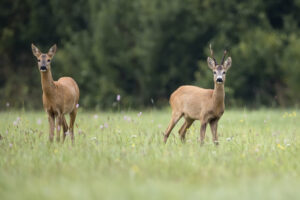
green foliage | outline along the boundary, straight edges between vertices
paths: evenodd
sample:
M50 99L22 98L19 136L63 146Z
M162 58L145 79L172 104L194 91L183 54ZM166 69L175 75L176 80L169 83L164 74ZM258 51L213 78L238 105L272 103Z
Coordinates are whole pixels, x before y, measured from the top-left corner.
M280 55L282 55L282 41L279 35L273 32L269 33L256 29L246 34L241 42L232 49L232 55L235 59L235 64L236 68L231 69L232 76L229 75L229 87L234 88L234 95L237 99L239 98L243 99L245 103L249 103L253 102L259 105L261 103L265 105L276 105L276 95L280 94L283 82L282 77L283 72L281 69Z
M45 52L54 43L58 43L58 51L52 67L55 79L64 76L73 76L78 83L81 90L80 104L88 108L111 108L118 93L122 95L122 104L131 107L150 106L153 98L156 105L165 105L171 92L182 84L194 84L208 88L213 88L212 75L206 64L206 59L209 54L208 45L212 43L216 56L220 59L223 48L228 48L234 63L228 74L226 86L228 102L233 105L270 106L291 106L300 101L297 79L300 73L298 52L300 16L300 4L296 1L243 1L231 0L225 1L171 0L167 1L153 0L111 0L65 1L55 0L48 2L21 0L3 0L0 4L0 90L1 94L0 103L2 107L6 101L11 102L16 106L41 107L41 98L40 79L35 60L31 54L30 45L32 41Z
M290 99L289 100L293 102L299 102L300 98L300 92L299 94L300 89L300 85L298 83L300 76L300 72L298 62L299 64L300 52L300 39L296 37L297 36L293 34L289 39L289 44L286 48L283 53L283 56L281 62L282 71L285 73L283 77L284 83L285 83L285 87L283 91Z

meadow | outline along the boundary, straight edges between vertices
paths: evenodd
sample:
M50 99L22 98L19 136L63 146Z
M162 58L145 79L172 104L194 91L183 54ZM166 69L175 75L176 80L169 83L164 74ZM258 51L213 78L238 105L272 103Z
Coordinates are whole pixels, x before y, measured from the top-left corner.
M300 199L300 140L299 123L300 115L299 110L279 110L265 109L253 111L245 110L226 110L220 121L218 130L220 145L216 147L211 140L210 128L207 129L205 145L200 146L198 141L200 129L199 121L194 123L188 131L185 144L181 142L177 132L184 120L180 121L172 132L166 145L163 142L163 133L169 123L171 111L167 109L161 110L106 112L87 112L80 108L76 121L75 134L75 143L73 147L69 138L62 144L48 142L48 125L47 116L45 112L6 111L0 112L0 199L100 199L233 199Z

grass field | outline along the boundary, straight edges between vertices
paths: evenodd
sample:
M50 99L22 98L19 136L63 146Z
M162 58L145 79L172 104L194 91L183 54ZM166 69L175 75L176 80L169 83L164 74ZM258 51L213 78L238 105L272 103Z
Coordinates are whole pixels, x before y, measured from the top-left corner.
M112 113L102 112L92 113L79 110L75 132L75 146L72 147L69 136L64 145L48 142L48 126L47 117L44 112L0 112L0 199L102 199L234 199L300 199L300 110L266 110L252 111L236 110L226 111L219 123L219 138L220 144L217 148L212 144L210 129L207 129L205 146L200 147L198 141L200 125L197 121L188 131L186 144L181 143L177 132L183 122L182 119L172 132L166 145L162 141L162 135L168 124L170 117L170 110L137 112L128 112Z

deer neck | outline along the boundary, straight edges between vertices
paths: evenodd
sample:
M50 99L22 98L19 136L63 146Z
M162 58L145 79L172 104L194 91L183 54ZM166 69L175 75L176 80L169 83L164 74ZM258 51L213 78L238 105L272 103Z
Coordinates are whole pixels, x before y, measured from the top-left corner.
M213 94L213 102L214 106L218 107L222 106L220 107L224 106L225 91L224 90L224 84L219 84L215 83Z
M45 72L40 72L41 74L41 81L43 93L47 96L50 96L54 94L55 92L55 85L53 80L51 71L49 70Z

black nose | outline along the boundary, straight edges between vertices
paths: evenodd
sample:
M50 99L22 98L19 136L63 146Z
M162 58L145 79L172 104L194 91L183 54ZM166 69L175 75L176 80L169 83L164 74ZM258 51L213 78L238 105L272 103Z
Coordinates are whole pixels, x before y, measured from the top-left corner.
M41 65L40 70L47 70L46 66L42 66Z
M222 78L217 78L216 81L219 82L223 82Z

